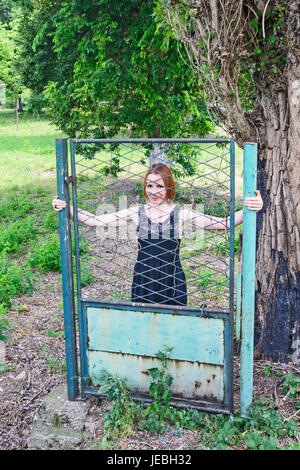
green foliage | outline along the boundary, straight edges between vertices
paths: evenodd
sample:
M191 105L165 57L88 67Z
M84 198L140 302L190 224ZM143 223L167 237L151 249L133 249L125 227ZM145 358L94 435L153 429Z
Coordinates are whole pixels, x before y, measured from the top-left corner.
M23 251L26 244L28 244L31 240L35 239L38 231L35 221L35 216L28 216L23 219L12 223L6 226L3 223L4 227L0 233L0 252L13 253L19 253Z
M203 94L199 88L198 79L191 73L179 56L177 41L172 37L166 42L163 29L157 27L153 15L154 1L144 2L137 0L120 0L116 2L90 0L83 2L74 0L67 2L53 2L52 6L43 2L38 6L25 9L20 29L21 49L19 56L19 69L25 84L36 92L45 92L51 117L64 132L73 137L107 137L116 135L121 129L129 129L132 136L167 137L183 136L192 134L205 135L211 128ZM180 53L185 57L185 48L179 45Z
M9 306L12 298L32 292L33 288L33 280L32 275L25 265L19 265L12 261L10 261L5 253L0 254L0 304L5 307Z
M38 268L42 271L61 271L61 266L60 243L57 234L50 234L47 238L39 241L33 246L28 254L28 258L27 258L29 266Z
M34 283L32 267L41 272L50 271L54 272L61 271L61 258L59 238L57 233L58 227L58 217L49 207L49 194L37 186L34 190L26 188L22 191L14 190L2 195L0 202L0 217L2 221L0 233L0 254L2 263L0 269L0 314L5 313L13 298L33 291ZM80 249L82 260L82 270L81 274L82 288L92 282L93 276L87 264L87 257L90 255L87 242L82 242ZM7 318L2 318L0 322L0 340L4 340L8 324ZM9 258L16 254L24 254L28 250L25 261L21 264L17 264ZM75 245L73 236L73 256L75 252Z
M215 240L216 248L216 252L224 256L228 255L230 247L230 243L228 239L227 239L223 236ZM237 254L239 253L239 238L242 227L241 226L235 228L234 237L234 253Z
M278 0L271 2L253 2L244 4L239 15L235 16L237 6L234 2L229 2L221 8L219 4L213 8L211 2L203 2L200 7L198 3L194 8L187 8L188 2L156 0L155 11L156 20L161 28L165 30L166 38L173 37L176 32L180 39L189 46L190 54L187 64L201 77L201 86L207 90L207 98L213 106L224 91L225 83L230 83L231 97L228 92L228 104L238 102L244 112L249 112L259 105L260 95L257 91L266 89L267 84L276 83L280 75L286 73L287 52L292 43L297 43L297 35L294 28L289 28L288 21L289 2ZM220 27L220 31L216 36L214 20L217 16ZM221 118L226 122L226 115L220 114ZM224 61L226 61L228 68L225 72Z
M49 8L43 6L43 2L28 1L23 2L18 28L19 32L18 46L14 60L14 65L21 77L22 83L36 94L41 94L48 81L52 79L59 72L59 68L62 64L56 62L56 56L53 50L52 25L53 13L57 7L56 2L48 2Z
M42 93L31 93L27 99L25 105L25 112L34 116L38 116L44 112L46 111L47 103L47 101L45 97Z
M9 22L11 18L13 7L13 0L0 0L0 22L5 23L9 23Z
M292 372L290 372L284 376L283 387L283 393L287 395L291 398L294 398L299 399L296 404L296 409L300 409L300 378L293 375Z
M119 436L124 436L125 434L129 434L133 432L133 427L138 411L136 406L131 398L128 390L123 382L117 377L112 376L105 371L103 371L100 378L102 385L98 391L101 394L107 394L107 397L113 400L110 411L103 412L104 420L105 418L104 428L112 437Z
M247 417L243 417L238 414L228 416L224 415L206 415L201 425L199 440L204 448L223 450L233 447L242 446L243 449L246 446L249 450L264 450L279 449L279 438L283 436L290 436L292 437L297 435L297 424L292 420L286 422L279 412L265 400L261 399L252 406Z
M60 241L56 229L56 224L52 217L51 212L43 219L46 226L55 228L55 232L49 234L33 244L31 244L31 248L27 256L28 266L36 268L43 272L49 271L56 272L61 272L61 258ZM81 269L81 275L82 287L88 285L92 279L92 275L87 265L86 260L89 254L88 242L82 242L80 246L80 252L82 264ZM74 238L73 236L72 245L73 256L75 253L75 245ZM74 270L75 268L75 258L74 260Z
M205 268L201 267L197 272L198 279L195 283L196 286L200 288L206 288L210 287L210 288L215 290L216 291L221 290L221 292L224 288L224 285L228 285L228 278L224 275L217 272L216 271L216 270L204 267Z
M173 381L173 377L167 373L168 362L167 364L168 357L173 348L169 348L165 346L163 351L159 351L156 356L161 362L161 368L156 367L148 369L152 381L150 385L149 394L153 399L152 403L149 406L144 413L146 419L140 423L143 428L158 432L162 430L165 424L166 419L174 417L170 406L170 400L172 395L171 386Z
M172 349L165 347L163 351L159 351L156 356L161 362L161 367L148 369L152 380L148 391L153 400L149 406L136 404L130 396L129 391L119 378L112 376L104 371L101 377L102 385L98 392L107 395L112 401L111 411L104 411L105 429L115 438L121 436L128 432L134 432L134 426L155 433L162 433L170 428L175 432L179 429L187 429L197 431L200 445L202 449L223 450L231 449L266 450L275 450L283 448L279 439L292 439L298 436L298 426L292 418L284 419L271 402L262 398L254 403L247 416L242 416L238 413L229 415L208 413L202 412L195 409L180 409L170 406L171 393L170 389L173 379L167 372L169 354ZM284 387L287 386L291 395L296 393L295 384L299 384L298 379L291 373L285 375ZM290 441L285 449L300 450L297 442Z
M21 194L17 194L12 191L3 197L3 198L0 202L0 217L1 221L14 221L21 218L30 212L31 212L34 207L34 203L31 197L23 193Z
M10 91L17 94L20 88L13 62L15 49L16 45L16 31L13 29L8 29L8 27L4 25L0 21L0 80L3 81L6 86L8 91Z
M14 371L14 368L13 367L6 364L1 364L0 362L0 374L11 371Z
M2 315L5 315L7 311L7 309L4 303L0 303L0 341L6 340L7 338L5 335L6 332L8 328L9 323L7 319L2 317Z
M52 211L51 212L47 212L42 218L42 223L46 230L52 232L58 232L59 226L59 220L56 212Z

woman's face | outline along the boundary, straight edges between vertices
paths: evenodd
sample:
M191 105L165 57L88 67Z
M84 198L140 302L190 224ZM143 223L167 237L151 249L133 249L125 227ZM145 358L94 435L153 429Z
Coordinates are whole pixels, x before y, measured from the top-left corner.
M162 178L159 174L151 173L147 176L146 183L146 192L147 198L150 203L154 205L159 205L166 201L166 188L164 182Z

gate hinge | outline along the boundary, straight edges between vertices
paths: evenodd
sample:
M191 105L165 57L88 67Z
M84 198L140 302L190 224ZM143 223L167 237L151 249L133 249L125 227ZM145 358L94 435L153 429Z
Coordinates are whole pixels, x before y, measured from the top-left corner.
M66 184L70 184L71 183L75 185L77 184L77 180L76 177L72 176L67 176L69 177L66 177L64 181L65 181Z

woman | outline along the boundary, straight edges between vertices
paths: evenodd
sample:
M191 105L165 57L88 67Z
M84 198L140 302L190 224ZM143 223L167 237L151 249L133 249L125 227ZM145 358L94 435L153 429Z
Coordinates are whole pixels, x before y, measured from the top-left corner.
M195 229L223 230L227 228L227 218L212 217L180 206L174 203L175 193L175 184L171 170L164 164L157 163L152 165L146 173L143 182L143 192L146 202L142 205L136 206L113 213L96 216L84 210L78 210L78 220L88 226L95 227L109 227L123 226L133 222L137 227L138 241L138 254L133 274L132 297L133 302L179 305L183 306L187 304L187 292L185 275L182 269L179 257L179 250L182 234L185 224L192 224ZM250 210L260 211L263 206L263 202L260 193L256 190L256 197L245 199L245 206ZM66 207L66 203L55 197L52 203L53 208L58 212ZM243 222L243 209L235 213L235 227ZM73 206L70 206L70 212L73 216Z

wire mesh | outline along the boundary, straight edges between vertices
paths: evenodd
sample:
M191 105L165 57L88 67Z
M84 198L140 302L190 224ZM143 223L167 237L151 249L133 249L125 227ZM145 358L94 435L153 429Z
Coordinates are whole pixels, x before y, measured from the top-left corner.
M78 211L78 227L75 219L75 229L78 233L79 245L76 253L78 265L80 258L81 297L97 299L101 301L153 303L163 305L187 306L198 308L229 308L231 263L229 238L231 189L230 184L230 141L192 141L178 140L160 141L137 139L133 141L126 140L72 141L73 170L76 174L76 187L73 193L73 202ZM166 167L170 169L171 179L166 174Z

